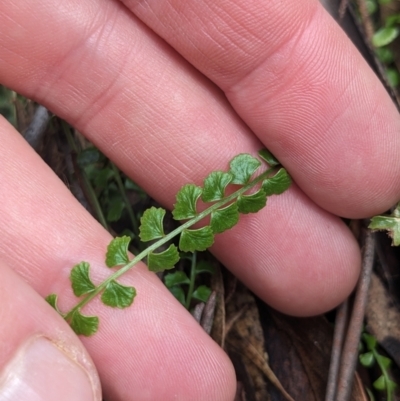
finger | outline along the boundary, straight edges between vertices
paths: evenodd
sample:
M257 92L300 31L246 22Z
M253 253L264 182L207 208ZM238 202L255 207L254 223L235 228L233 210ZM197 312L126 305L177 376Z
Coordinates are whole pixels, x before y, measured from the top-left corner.
M375 75L338 26L316 0L287 0L283 2L251 2L243 0L215 2L211 0L193 1L180 0L160 1L122 0L125 4L149 26L175 48L190 62L223 89L234 108L259 138L289 170L297 183L315 202L333 213L352 218L367 217L381 212L392 206L400 198L400 118L394 105Z
M4 17L0 22L8 34L1 37L3 57L0 61L0 74L9 86L39 100L61 116L65 117L115 161L140 185L157 200L171 208L178 189L187 182L200 183L210 171L226 168L227 162L238 153L257 151L261 145L231 110L220 92L181 59L130 14L115 2L96 0L82 2L70 0L63 9L54 6L51 0L29 0L21 8L13 1L0 3ZM343 223L317 207L294 186L291 190L276 199L272 197L267 208L254 216L247 216L236 229L219 237L213 251L234 273L261 297L275 307L292 314L305 315L320 313L337 305L348 295L357 280L360 261L358 246ZM56 43L51 31L62 29ZM39 22L41 17L49 20L46 30ZM98 10L95 19L92 9Z
M99 332L89 338L81 338L98 368L106 399L114 400L165 400L180 399L203 400L214 399L232 401L236 383L231 364L227 357L180 304L173 297L156 276L141 265L123 277L120 283L135 286L137 293L133 307L122 310L117 310L107 307L96 298L82 312L87 315L98 315L100 320ZM0 166L2 184L0 190L0 217L3 229L0 247L0 257L16 270L43 296L53 293L59 294L59 306L62 312L66 312L76 305L78 300L72 293L69 278L71 267L83 260L91 263L90 276L94 283L101 283L111 272L105 267L104 256L110 236L77 202L62 183L29 147L18 133L12 131L4 120L0 118L0 129L5 157L1 157Z
M102 400L99 380L95 368L91 359L81 343L66 323L53 309L18 276L2 262L0 262L0 304L2 305L0 339L0 399L5 401L10 400L32 400L51 401L55 400L98 401Z

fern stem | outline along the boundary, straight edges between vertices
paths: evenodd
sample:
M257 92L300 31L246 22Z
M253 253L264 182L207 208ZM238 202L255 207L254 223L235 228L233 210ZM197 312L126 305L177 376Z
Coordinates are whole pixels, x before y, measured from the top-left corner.
M191 267L190 276L190 281L186 300L186 304L185 306L187 310L189 310L192 299L194 288L196 273L196 272L197 252L195 250L192 255Z
M256 185L269 177L269 175L277 168L273 167L268 169L253 180L228 196L215 203L200 213L195 217L187 221L141 252L128 263L111 275L91 292L85 296L82 300L65 315L65 319L69 321L77 310L78 311L105 289L108 284L113 280L115 280L124 274L152 252L178 235L185 229L189 228L216 210L229 203L252 188Z
M110 162L118 188L125 204L127 212L129 216L135 236L137 236L139 231L136 217L135 216L131 205L127 196L125 188L123 183L121 177L120 173L118 169L114 164L115 163Z
M98 198L88 177L83 167L80 171L83 182L85 188L84 193L85 193L89 203L97 217L97 219L104 228L109 232L109 228L101 207ZM66 122L62 119L62 128L65 135L67 139L69 145L75 154L78 155L80 152L70 132L70 128Z
M385 379L387 400L385 401L392 401L393 399L393 391L394 390L390 389L389 383L391 379L390 379L388 371L386 367L382 362L379 354L375 347L373 350L372 348L372 352L377 363Z

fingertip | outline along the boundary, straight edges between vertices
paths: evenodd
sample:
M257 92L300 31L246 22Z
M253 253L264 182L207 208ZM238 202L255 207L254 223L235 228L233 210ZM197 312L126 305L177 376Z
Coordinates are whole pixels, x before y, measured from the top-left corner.
M266 208L254 215L243 216L238 227L221 235L221 239L214 248L218 257L224 264L228 265L235 274L264 301L280 311L294 316L309 316L323 313L337 306L350 294L356 284L360 269L360 253L358 245L353 235L341 219L319 208L303 193L294 185L287 191L278 197L270 197Z

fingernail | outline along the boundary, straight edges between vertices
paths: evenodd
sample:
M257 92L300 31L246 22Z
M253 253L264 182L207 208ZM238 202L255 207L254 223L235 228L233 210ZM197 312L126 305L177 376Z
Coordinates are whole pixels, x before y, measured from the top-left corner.
M68 401L95 401L94 390L88 373L79 365L54 344L50 341L42 337L38 337L24 346L15 356L5 368L0 375L0 401Z

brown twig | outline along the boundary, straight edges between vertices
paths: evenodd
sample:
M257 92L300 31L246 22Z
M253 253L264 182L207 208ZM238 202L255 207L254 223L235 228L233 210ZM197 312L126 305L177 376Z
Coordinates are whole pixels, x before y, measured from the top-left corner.
M215 291L213 291L205 305L201 318L201 325L208 335L209 334L211 333L212 326L213 324L216 305L217 298L216 294L217 295Z
M338 308L336 313L334 335L333 340L331 357L325 401L334 401L337 390L338 379L340 364L341 355L345 336L346 332L346 328L348 320L349 310L349 301L347 298Z
M43 106L39 105L36 109L34 114L32 120L29 125L23 136L26 140L31 146L33 149L37 150L39 146L47 127L49 121L51 117L51 115L47 109Z
M367 302L368 292L374 262L375 246L375 236L369 229L366 234L363 250L362 265L362 269L354 300L354 304L345 342L342 353L341 366L338 382L336 400L339 401L348 401L350 397L352 388L357 361L359 343L363 325L365 310Z
M366 0L356 0L357 5L360 13L362 24L369 43L372 43L372 38L374 34L374 29L373 24L369 15Z
M338 12L339 16L339 21L341 21L343 19L346 12L347 8L349 4L349 0L341 0L340 3Z

